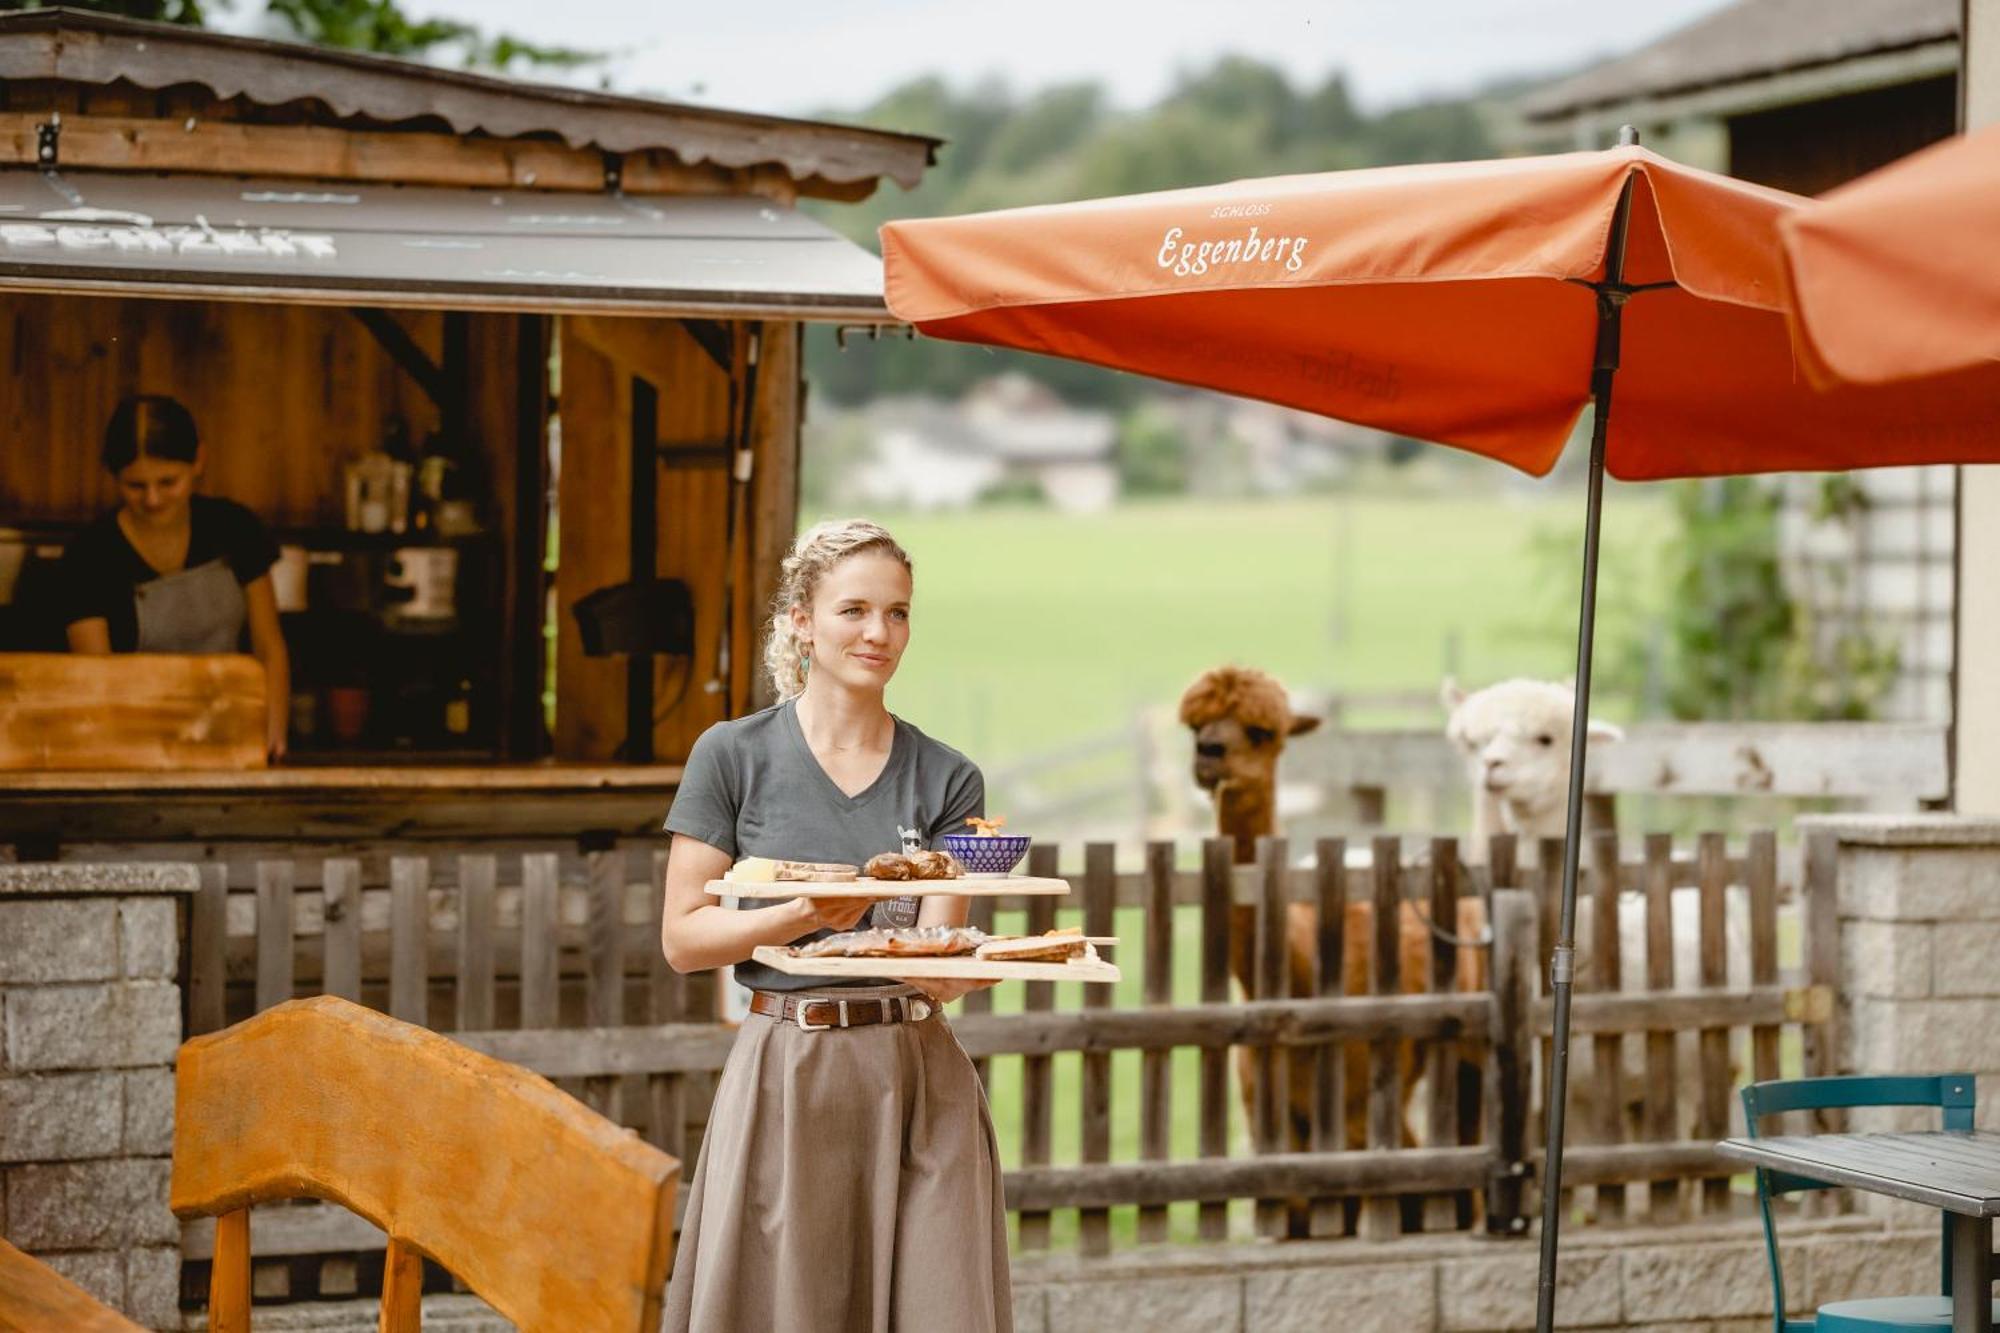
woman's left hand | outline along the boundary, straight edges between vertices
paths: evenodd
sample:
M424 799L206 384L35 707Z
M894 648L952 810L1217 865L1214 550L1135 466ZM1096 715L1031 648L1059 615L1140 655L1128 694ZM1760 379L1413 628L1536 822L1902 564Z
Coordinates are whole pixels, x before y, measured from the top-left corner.
M920 990L937 1005L947 1005L969 993L989 988L998 983L992 979L941 978L904 978L903 982Z

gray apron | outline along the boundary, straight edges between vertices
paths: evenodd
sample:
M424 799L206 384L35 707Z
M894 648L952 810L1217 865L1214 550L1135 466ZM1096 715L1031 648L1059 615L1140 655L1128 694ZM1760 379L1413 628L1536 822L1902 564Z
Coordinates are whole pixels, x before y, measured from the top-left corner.
M133 592L137 627L136 651L167 653L228 653L237 651L248 608L243 590L225 559L219 557L198 566L189 567L136 585Z

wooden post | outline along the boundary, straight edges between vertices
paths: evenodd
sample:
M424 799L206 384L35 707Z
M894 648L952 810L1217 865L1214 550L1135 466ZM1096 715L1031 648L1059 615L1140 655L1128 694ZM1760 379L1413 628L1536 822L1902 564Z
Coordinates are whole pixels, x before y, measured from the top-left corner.
M249 1228L250 1210L246 1207L217 1216L210 1279L208 1325L213 1333L251 1333L251 1296Z
M968 914L968 925L989 934L993 933L995 910L994 901L990 896L970 899ZM993 990L989 988L968 993L961 1001L962 1012L967 1015L989 1015L993 1008ZM981 1056L973 1061L975 1069L983 1085L990 1085L990 1059Z
M421 1302L423 1275L423 1259L417 1251L392 1236L386 1250L378 1329L380 1333L421 1333Z
M1672 913L1673 847L1671 835L1655 833L1644 838L1644 884L1646 908L1646 981L1648 990L1661 993L1675 989ZM1645 1033L1647 1091L1644 1100L1643 1133L1646 1140L1656 1143L1674 1142L1679 1136L1679 1086L1675 1032L1655 1028ZM1671 1179L1651 1181L1648 1191L1648 1221L1656 1225L1679 1220L1684 1216L1681 1181Z
M430 867L428 856L398 856L391 859L391 952L390 1015L419 1026L428 1024L428 898Z
M1746 851L1746 877L1749 896L1751 980L1755 986L1776 985L1778 980L1776 835L1770 830L1750 833ZM1779 1026L1766 1024L1752 1029L1752 1081L1764 1081L1779 1078Z
M257 957L255 1007L257 1013L293 998L295 983L294 936L294 866L288 861L260 861L257 865Z
M321 991L359 1003L362 997L361 924L363 894L361 861L354 858L327 858L322 867L323 913L323 963Z
M1228 960L1234 846L1231 838L1210 838L1203 841L1201 1003L1222 1005L1229 1000L1230 978ZM1200 1156L1207 1161L1228 1157L1227 1050L1205 1046L1200 1053ZM1227 1203L1206 1200L1198 1206L1198 1232L1203 1240L1226 1240L1228 1232Z
M1559 928L1561 882L1565 841L1560 838L1543 838L1538 841L1535 871L1538 899L1538 944L1535 967L1531 973L1537 999L1545 998L1549 992L1549 969ZM1553 1033L1541 1036L1538 1087L1546 1097L1553 1057ZM1546 1142L1546 1118L1552 1109L1545 1105L1541 1108L1543 1117L1534 1127L1535 1142ZM1574 1209L1575 1189L1566 1187L1559 1203L1566 1216Z
M1315 881L1317 912L1315 993L1322 996L1345 995L1344 961L1347 889L1344 838L1324 838L1317 841ZM1348 1045L1333 1041L1318 1049L1313 1104L1313 1151L1322 1153L1346 1150L1344 1075ZM1346 1201L1336 1196L1312 1200L1309 1232L1315 1237L1341 1236L1346 1231Z
M1700 905L1700 978L1703 989L1723 989L1727 984L1726 923L1726 895L1729 875L1725 837L1721 832L1706 832L1697 840ZM1701 1093L1698 1135L1709 1140L1727 1136L1732 1081L1729 1056L1729 1028L1703 1028L1699 1038ZM1730 1209L1729 1180L1726 1176L1704 1179L1701 1189L1704 1214L1726 1215Z
M522 857L523 889L521 901L520 936L521 977L520 1024L521 1029L554 1028L558 1019L558 927L559 863L554 853L532 853Z
M1447 935L1458 931L1458 868L1455 843L1449 838L1433 838L1426 874L1430 884L1426 910L1436 928L1431 934L1428 984L1425 989L1432 994L1450 993L1456 986L1457 948ZM1426 1142L1433 1147L1453 1146L1459 1142L1457 1071L1458 1043L1440 1039L1431 1041L1428 1062L1429 1097L1426 1118ZM1424 1231L1452 1231L1458 1227L1459 1205L1455 1195L1427 1195L1421 1204Z
M1022 1163L1024 1167L1046 1166L1050 1160L1052 1133L1052 1057L1048 1055L1023 1056L1022 1083ZM1019 1220L1020 1247L1024 1250L1048 1249L1050 1234L1050 1214L1045 1210L1023 1210ZM1053 844L1041 844L1030 847L1030 874L1039 877L1059 877L1059 849ZM1030 897L1028 934L1042 933L1054 926L1055 900L1047 896ZM1045 1012L1053 1007L1053 982L1029 982L1024 984L1024 1008L1029 1012Z
M1487 1227L1498 1235L1526 1234L1528 1220L1523 1191L1526 1180L1529 1109L1533 1098L1533 1052L1532 990L1537 963L1535 909L1531 896L1518 889L1496 888L1491 896L1490 916L1493 941L1489 977L1493 1006L1486 1100L1487 1138L1495 1158L1487 1198ZM1494 863L1496 878L1502 865Z
M664 909L664 885L668 851L656 850L652 857L649 937L656 941L648 963L649 1018L655 1025L682 1021L686 1012L686 979L667 964L659 938ZM647 1087L653 1143L686 1164L687 1079L682 1074L650 1074ZM691 1173L691 1167L684 1167L684 1176Z
M1592 964L1584 970L1588 990L1615 994L1623 987L1619 919L1620 846L1615 830L1590 834L1589 845L1594 914ZM1592 1127L1599 1143L1609 1145L1624 1142L1623 1035L1615 1033L1597 1035L1592 1046L1600 1114L1599 1124ZM1596 1193L1597 1220L1602 1223L1621 1223L1626 1215L1626 1186L1621 1183L1598 1185Z
M1257 841L1258 893L1255 912L1250 1000L1282 999L1285 991L1286 911L1285 880L1287 853L1286 839L1265 836ZM1254 1151L1264 1154L1286 1151L1284 1119L1288 1112L1287 1065L1276 1046L1267 1044L1254 1048L1252 1059L1255 1073L1252 1102L1252 1139ZM1285 1206L1282 1200L1259 1198L1255 1205L1256 1228L1261 1235L1279 1237L1286 1232Z
M1838 906L1838 840L1833 833L1815 830L1805 836L1803 900L1806 972L1809 983L1837 989L1841 971ZM1837 1007L1824 1023L1804 1027L1803 1040L1805 1070L1809 1075L1822 1076L1840 1073L1839 1012ZM1815 1132L1835 1132L1844 1124L1845 1115L1835 1110L1812 1113Z
M495 971L493 906L496 865L494 856L469 854L458 857L459 945L456 1028L467 1031L484 1031L494 1027Z
M1401 988L1399 936L1401 900L1400 879L1400 842L1395 836L1378 836L1372 840L1374 890L1372 908L1372 942L1371 993L1380 996L1396 995ZM1401 1043L1396 1038L1370 1042L1369 1148L1376 1151L1394 1151L1404 1147L1399 1060ZM1374 1196L1363 1201L1359 1235L1368 1240L1390 1240L1400 1233L1400 1205L1395 1196Z
M1082 1161L1087 1166L1110 1161L1111 1089L1111 1053L1104 1049L1083 1052L1080 1106ZM1115 844L1095 841L1085 846L1084 927L1087 935L1107 936L1113 933L1116 889ZM1079 1211L1079 1246L1085 1256L1101 1256L1110 1253L1110 1213L1106 1208L1084 1208ZM1109 1008L1112 997L1110 986L1084 986L1083 1003L1085 1010Z
M589 882L588 937L588 979L586 993L586 1025L600 1029L624 1025L624 934L623 913L626 874L624 849L617 846L586 855ZM585 1102L616 1123L623 1123L619 1078L613 1076L588 1078L585 1087Z
M1173 882L1175 845L1170 841L1151 841L1146 846L1145 874L1144 1001L1150 1007L1166 1006L1173 1002L1172 981L1174 919ZM1146 1161L1165 1161L1170 1157L1172 1113L1171 1050L1147 1049L1141 1055L1141 1156ZM1166 1206L1142 1206L1138 1212L1137 1235L1142 1244L1164 1242L1169 1238L1169 1216Z
M227 866L213 862L204 862L199 866L200 886L190 906L189 929L189 977L188 1024L190 1037L221 1029L226 1024L226 958Z

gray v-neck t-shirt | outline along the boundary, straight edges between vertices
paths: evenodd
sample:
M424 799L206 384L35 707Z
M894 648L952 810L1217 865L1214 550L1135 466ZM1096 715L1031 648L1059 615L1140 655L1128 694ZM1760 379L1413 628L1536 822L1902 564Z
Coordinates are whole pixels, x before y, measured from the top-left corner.
M903 849L902 829L916 830L922 846L931 848L944 833L963 830L966 817L984 815L984 783L979 768L965 756L897 717L890 756L876 781L854 796L844 794L813 756L796 715L796 699L712 726L696 740L664 823L666 831L700 840L737 860L749 856L862 865L875 855ZM759 990L825 989L830 979L794 977L748 961L735 965L737 982ZM877 904L863 924L915 925L918 899L902 898ZM737 899L740 909L761 908L782 900ZM794 943L832 933L818 930ZM848 984L888 984L871 978Z

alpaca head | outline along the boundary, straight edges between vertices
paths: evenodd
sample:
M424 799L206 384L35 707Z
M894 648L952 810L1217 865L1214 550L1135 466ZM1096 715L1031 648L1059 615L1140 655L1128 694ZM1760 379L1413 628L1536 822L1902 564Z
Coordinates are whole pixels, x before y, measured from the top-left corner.
M1448 678L1440 694L1449 715L1447 735L1463 757L1474 789L1500 803L1512 818L1514 831L1543 832L1547 829L1527 827L1529 821L1565 809L1575 693L1570 684L1522 679L1505 681L1469 694ZM1586 733L1590 740L1613 740L1623 735L1616 726L1592 720Z
M1199 787L1213 793L1224 787L1257 788L1267 795L1275 789L1277 759L1289 737L1306 733L1319 726L1320 718L1292 712L1285 689L1275 678L1254 669L1226 666L1205 671L1185 692L1179 704L1179 719L1192 730L1194 742L1193 778Z

